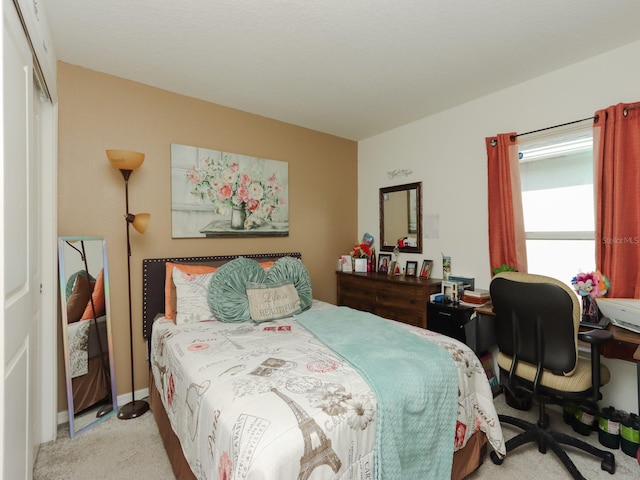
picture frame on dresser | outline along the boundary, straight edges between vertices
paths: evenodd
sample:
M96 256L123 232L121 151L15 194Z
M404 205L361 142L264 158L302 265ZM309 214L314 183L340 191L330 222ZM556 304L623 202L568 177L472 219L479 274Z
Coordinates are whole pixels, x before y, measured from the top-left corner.
M340 260L341 264L341 271L346 272L352 272L353 270L352 259L350 255L342 255Z
M393 260L390 262L388 275L400 275L401 273L400 269L398 266L398 262Z
M410 277L415 277L417 274L417 261L407 261L406 264L405 272L405 276Z
M433 260L423 260L423 261L419 276L422 278L426 278L426 279L430 278L431 273L433 268Z
M380 253L378 259L377 273L389 273L389 269L391 264L391 254Z
M456 281L443 280L441 284L441 293L446 297L448 302L458 303L459 299L458 292L459 283Z

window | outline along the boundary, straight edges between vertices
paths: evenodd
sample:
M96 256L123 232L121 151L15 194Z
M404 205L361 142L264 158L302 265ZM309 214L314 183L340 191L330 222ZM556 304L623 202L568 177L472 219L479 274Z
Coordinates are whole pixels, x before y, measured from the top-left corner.
M591 126L570 131L557 132L534 138L523 138L519 140L520 156L520 170L528 266L529 272L551 276L569 284L578 271L591 271L595 269L595 227L593 181L593 150L592 131Z

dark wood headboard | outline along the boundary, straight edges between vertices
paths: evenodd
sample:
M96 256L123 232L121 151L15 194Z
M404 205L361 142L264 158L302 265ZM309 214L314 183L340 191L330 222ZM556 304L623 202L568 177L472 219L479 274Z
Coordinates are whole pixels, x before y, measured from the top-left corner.
M297 258L301 258L301 253L295 252L287 253L273 253L255 254L229 255L194 257L158 258L146 259L143 260L143 332L144 338L150 338L153 321L159 313L164 313L165 307L165 282L166 268L165 264L169 262L183 264L203 264L215 266L221 265L240 256L254 259L261 261L275 260L282 257L289 256Z

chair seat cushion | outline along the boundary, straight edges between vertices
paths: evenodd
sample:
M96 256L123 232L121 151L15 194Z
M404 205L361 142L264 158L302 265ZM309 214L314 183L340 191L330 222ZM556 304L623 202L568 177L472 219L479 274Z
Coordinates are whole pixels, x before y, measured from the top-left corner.
M545 369L540 382L542 386L559 391L576 393L586 391L592 389L591 368L591 360L579 357L576 368L571 375L557 375ZM520 361L515 373L516 376L532 382L534 381L537 369L535 365ZM513 358L499 351L497 360L499 367L508 372L511 367L512 359ZM600 373L601 381L601 386L609 382L610 378L610 372L606 366L601 365Z

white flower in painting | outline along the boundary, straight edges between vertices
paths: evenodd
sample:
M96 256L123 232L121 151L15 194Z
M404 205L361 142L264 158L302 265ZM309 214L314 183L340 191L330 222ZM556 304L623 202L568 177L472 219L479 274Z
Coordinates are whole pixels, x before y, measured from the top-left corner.
M263 218L269 218L274 208L273 206L263 202L255 213L258 215Z
M217 190L222 186L224 182L219 178L213 178L209 180L210 186L212 190Z
M224 183L233 184L236 182L237 178L237 173L230 169L226 169L222 174L222 180Z
M363 396L357 395L345 401L347 407L346 412L347 422L350 427L355 430L364 430L372 422L375 415L375 408L371 400L368 396Z
M249 198L253 199L260 200L262 199L264 194L264 190L261 184L256 182L250 184L248 188L249 194Z

